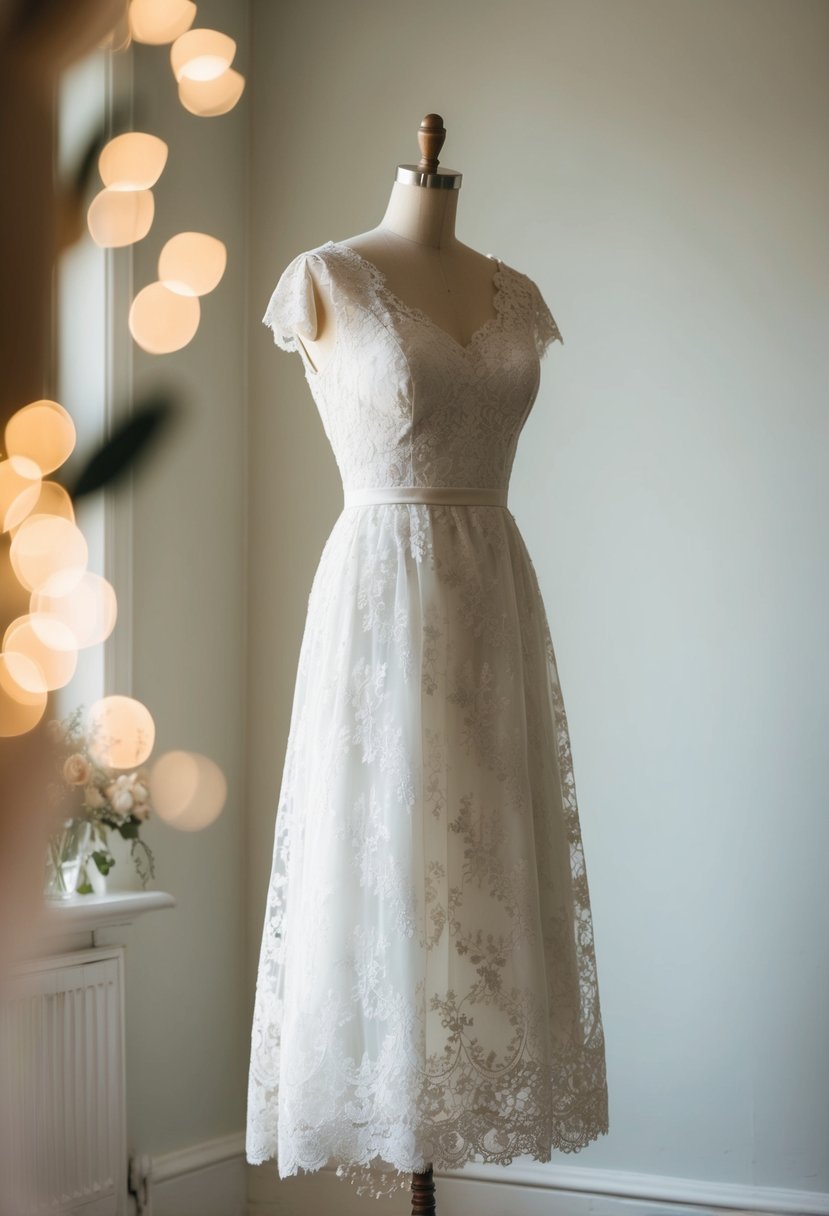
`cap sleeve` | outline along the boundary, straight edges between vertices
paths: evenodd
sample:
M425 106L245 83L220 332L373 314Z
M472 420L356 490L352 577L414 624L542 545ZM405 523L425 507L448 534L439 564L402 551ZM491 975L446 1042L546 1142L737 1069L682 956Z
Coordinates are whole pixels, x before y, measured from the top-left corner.
M532 310L533 314L533 327L536 349L539 357L543 357L549 345L554 341L558 341L563 344L563 339L557 324L544 299L537 285L531 281Z
M283 272L272 294L262 322L272 330L275 344L288 352L298 351L296 332L313 340L318 327L313 284L308 267L308 253L301 253L290 262Z

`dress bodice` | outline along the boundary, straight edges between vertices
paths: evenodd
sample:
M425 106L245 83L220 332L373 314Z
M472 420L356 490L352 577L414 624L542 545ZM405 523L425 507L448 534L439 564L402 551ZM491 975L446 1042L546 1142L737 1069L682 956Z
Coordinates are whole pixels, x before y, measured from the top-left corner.
M478 487L506 491L518 438L538 392L541 356L553 340L564 341L536 284L526 275L493 257L493 313L464 346L420 310L405 303L389 290L381 270L348 245L330 241L296 256L283 271L262 320L272 329L277 346L301 354L307 380L334 453L346 491L378 487ZM309 260L318 264L334 312L336 331L334 348L320 371L315 370L296 334L316 334L316 314Z

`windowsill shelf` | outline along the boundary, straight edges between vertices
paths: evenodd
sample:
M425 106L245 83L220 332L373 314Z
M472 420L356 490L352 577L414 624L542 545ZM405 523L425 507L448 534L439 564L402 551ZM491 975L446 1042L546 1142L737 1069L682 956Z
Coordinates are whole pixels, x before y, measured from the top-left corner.
M176 901L173 895L162 891L137 891L124 890L108 892L104 894L76 895L61 901L47 901L38 926L38 934L42 937L52 937L81 932L86 933L110 927L127 925L145 913L175 906Z

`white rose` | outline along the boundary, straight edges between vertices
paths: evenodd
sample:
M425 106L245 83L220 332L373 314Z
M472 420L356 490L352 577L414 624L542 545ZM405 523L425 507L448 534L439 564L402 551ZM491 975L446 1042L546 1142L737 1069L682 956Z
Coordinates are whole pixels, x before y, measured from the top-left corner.
M129 815L133 808L133 801L132 796L128 790L120 790L115 793L112 803L113 808L118 814Z
M116 790L112 802L113 809L119 814L124 815L129 815L133 808L133 799L131 794L128 790L123 789Z
M105 789L106 796L115 812L120 815L128 816L133 808L133 797L131 789L131 778L125 775L121 775Z
M79 753L75 753L66 759L63 768L63 777L69 785L85 785L91 774L91 766L84 756Z
M85 805L91 809L99 809L105 806L105 800L100 790L94 785L88 785L84 792Z

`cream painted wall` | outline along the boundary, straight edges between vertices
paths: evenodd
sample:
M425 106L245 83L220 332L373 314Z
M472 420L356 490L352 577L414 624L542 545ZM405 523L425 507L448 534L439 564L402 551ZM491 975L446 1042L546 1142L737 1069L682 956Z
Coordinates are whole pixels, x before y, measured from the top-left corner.
M551 349L515 466L510 502L536 564L551 623L569 716L593 908L611 1097L611 1134L566 1163L580 1168L829 1193L827 860L827 662L826 480L829 160L829 6L817 0L564 0L527 3L306 0L300 5L254 0L248 306L250 318L248 784L248 966L243 981L250 1008L299 643L313 571L341 503L338 475L297 359L277 350L259 321L280 271L298 251L365 230L381 220L397 162L416 158L415 126L432 109L448 122L445 163L464 172L458 236L534 276L558 319L566 344ZM292 1211L271 1166L251 1170L251 1196Z
M229 264L221 285L203 301L200 330L186 349L156 358L135 350L135 390L137 398L154 386L172 389L184 408L183 422L136 480L133 504L133 694L153 708L157 729L156 754L179 747L206 753L218 762L228 778L228 801L220 818L202 833L179 833L151 820L147 836L158 862L154 885L175 894L177 908L146 917L127 931L126 1013L129 1151L139 1154L164 1154L238 1131L244 1119L246 1044L244 941L244 718L246 375L245 336L247 98L229 115L207 121L186 113L178 102L167 47L135 47L135 128L151 130L169 142L169 161L155 190L156 214L151 232L135 249L135 290L156 279L159 248L174 233L187 229L210 232L227 243ZM220 27L238 40L240 70L247 71L248 7L221 0L199 0L198 25Z

